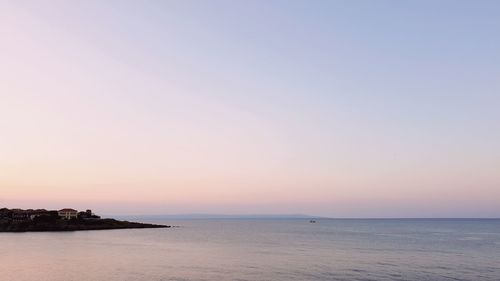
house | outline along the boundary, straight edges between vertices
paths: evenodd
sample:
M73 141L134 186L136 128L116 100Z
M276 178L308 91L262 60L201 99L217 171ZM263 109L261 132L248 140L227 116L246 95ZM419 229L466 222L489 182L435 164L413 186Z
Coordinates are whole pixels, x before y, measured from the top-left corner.
M29 212L29 216L31 220L35 219L36 217L43 216L50 216L50 212L44 209L38 209Z
M7 208L1 208L0 211L0 217L6 217L10 215L10 213L13 213Z
M1 208L0 211L0 219L11 219L12 215L12 211L6 208Z
M58 214L61 218L69 220L70 219L77 218L78 214L78 211L73 209L67 208L66 208L58 211Z
M93 211L89 209L85 210L87 211L82 211L78 213L78 217L84 219L100 219L100 216L98 216L91 212Z
M29 220L29 214L27 211L20 209L14 209L12 210L12 214L11 216L13 221L18 222L26 221Z

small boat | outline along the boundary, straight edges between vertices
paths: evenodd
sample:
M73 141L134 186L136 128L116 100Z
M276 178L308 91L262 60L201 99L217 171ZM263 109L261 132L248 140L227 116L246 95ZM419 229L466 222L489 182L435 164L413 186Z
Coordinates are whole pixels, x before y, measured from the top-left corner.
M317 221L313 220L308 221L311 223L317 223L315 222Z

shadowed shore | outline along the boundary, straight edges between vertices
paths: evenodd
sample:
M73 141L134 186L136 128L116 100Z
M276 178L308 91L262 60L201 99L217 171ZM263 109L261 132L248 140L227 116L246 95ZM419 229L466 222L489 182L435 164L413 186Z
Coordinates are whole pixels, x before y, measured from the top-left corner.
M58 220L48 221L38 220L18 222L8 221L10 222L0 222L0 232L30 232L53 231L72 231L95 230L127 229L146 228L168 228L171 226L153 224L141 223L125 221L121 221L113 219L96 219L90 220L75 219L71 220Z

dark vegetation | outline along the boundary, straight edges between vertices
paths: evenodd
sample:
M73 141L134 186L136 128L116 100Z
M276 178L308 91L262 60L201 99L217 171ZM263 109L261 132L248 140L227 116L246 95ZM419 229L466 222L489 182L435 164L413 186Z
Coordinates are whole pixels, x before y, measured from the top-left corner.
M0 214L0 232L18 232L41 231L67 231L90 230L122 229L139 228L165 228L171 226L139 223L135 222L121 221L113 219L101 219L97 216L85 217L79 217L68 219L61 218L56 211L51 211L31 218L27 217L20 220L10 212L10 216Z

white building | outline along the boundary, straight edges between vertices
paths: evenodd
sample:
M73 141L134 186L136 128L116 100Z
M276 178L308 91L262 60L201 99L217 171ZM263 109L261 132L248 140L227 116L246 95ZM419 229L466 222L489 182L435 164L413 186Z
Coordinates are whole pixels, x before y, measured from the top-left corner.
M78 214L78 211L73 209L67 208L66 208L58 211L59 218L60 217L68 220L73 218L77 218Z

